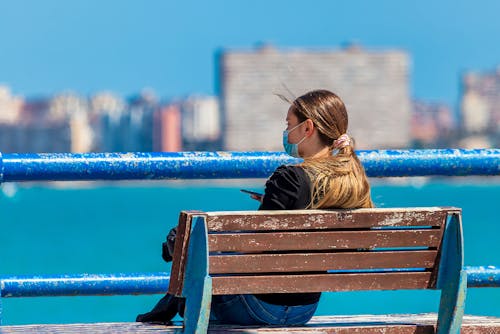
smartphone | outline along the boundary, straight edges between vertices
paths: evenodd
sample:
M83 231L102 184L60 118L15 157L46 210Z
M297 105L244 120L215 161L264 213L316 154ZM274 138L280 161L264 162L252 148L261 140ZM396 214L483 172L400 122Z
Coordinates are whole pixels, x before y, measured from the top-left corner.
M248 194L253 195L260 197L264 196L263 195L263 194L256 192L244 189L240 189L240 191Z

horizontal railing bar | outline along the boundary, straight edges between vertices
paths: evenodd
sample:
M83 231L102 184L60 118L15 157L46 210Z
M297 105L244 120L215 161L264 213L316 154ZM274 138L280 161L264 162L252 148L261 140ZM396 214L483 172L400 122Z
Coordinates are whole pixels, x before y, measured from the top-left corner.
M48 276L26 276L0 277L1 296L6 298L15 297L67 296L123 295L142 294L162 294L167 292L170 278L169 273L163 272L157 273L99 274L58 275ZM490 287L500 287L500 268L492 266L482 266L480 267L465 267L468 279L467 284L469 288Z
M42 276L26 276L0 277L1 297L24 297L59 296L74 296L119 295L150 294L162 294L167 292L170 278L169 273L163 272L158 273L96 274L80 274L64 275Z
M471 288L488 287L500 287L500 267L490 266L470 266L465 268L467 275L467 286Z
M87 153L83 154L67 153L25 154L13 153L0 155L0 182L30 181L117 180L158 179L206 179L229 178L266 178L281 164L295 163L301 161L280 152L164 152L160 153ZM434 149L430 150L385 150L357 151L369 177L427 176L436 175L456 176L477 175L500 175L500 149L482 149L474 150L452 149Z

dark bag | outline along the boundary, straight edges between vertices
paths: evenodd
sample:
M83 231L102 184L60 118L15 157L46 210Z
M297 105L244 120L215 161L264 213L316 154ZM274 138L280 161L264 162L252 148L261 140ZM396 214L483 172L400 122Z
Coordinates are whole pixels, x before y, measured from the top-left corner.
M167 262L171 262L173 258L175 241L177 231L177 227L175 227L171 229L166 238L166 241L162 243L162 258Z

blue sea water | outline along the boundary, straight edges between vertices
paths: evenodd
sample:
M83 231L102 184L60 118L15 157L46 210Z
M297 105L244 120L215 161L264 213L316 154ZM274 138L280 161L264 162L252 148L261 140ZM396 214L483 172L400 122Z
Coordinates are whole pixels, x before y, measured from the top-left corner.
M49 188L38 185L18 187L17 191L0 192L0 275L139 272L170 271L169 267L161 259L161 244L168 230L176 224L179 211L191 209L204 210L251 210L257 208L257 203L238 191L241 185L234 183L215 184L211 183L155 183L125 185L104 185L86 188ZM500 265L500 221L498 217L498 206L500 202L500 184L480 184L434 181L420 186L385 184L373 185L372 195L377 207L421 206L455 206L463 208L463 218L466 265ZM136 315L150 309L160 295L146 296L10 298L2 299L2 324L122 321L133 321ZM392 291L378 292L323 293L317 314L370 314L424 312L434 312L438 309L439 291ZM500 316L500 289L489 288L468 290L466 313ZM244 185L248 188L262 190L263 180L256 180Z

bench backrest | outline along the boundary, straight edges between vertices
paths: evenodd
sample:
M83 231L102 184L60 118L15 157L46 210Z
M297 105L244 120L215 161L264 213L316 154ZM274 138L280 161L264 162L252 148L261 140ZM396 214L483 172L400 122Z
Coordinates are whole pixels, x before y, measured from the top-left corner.
M440 268L444 232L450 217L455 217L461 239L460 208L418 208L333 210L259 211L235 212L182 212L180 216L169 288L170 293L180 296L183 289L191 230L195 219L201 220L206 228L208 251L208 271L212 280L212 294L278 293L365 290L421 289L441 288L437 278L449 274L440 275ZM460 240L450 240L455 245L458 241L457 260L460 267L463 256ZM201 244L192 250L204 250Z

